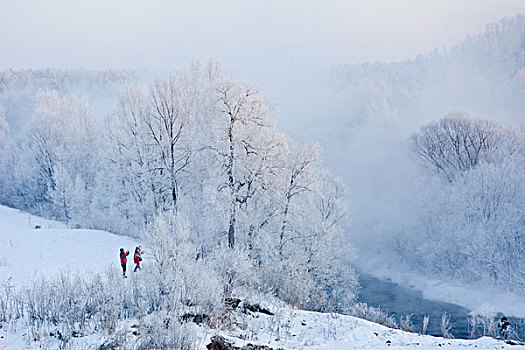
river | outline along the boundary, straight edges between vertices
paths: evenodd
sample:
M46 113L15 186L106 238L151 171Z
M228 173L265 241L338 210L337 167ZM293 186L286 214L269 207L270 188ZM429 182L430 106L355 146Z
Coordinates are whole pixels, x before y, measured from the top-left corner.
M395 316L398 321L401 316L412 315L413 330L421 333L424 315L429 315L429 321L426 334L438 336L442 336L441 325L442 315L446 312L453 326L449 332L456 338L467 339L471 338L471 330L469 326L468 317L470 310L454 304L432 301L424 298L422 292L412 289L404 287L390 281L379 279L368 274L361 273L359 276L359 281L361 285L359 296L360 301L375 307L380 307L384 311ZM525 331L525 319L508 318L512 324L515 335L523 339Z

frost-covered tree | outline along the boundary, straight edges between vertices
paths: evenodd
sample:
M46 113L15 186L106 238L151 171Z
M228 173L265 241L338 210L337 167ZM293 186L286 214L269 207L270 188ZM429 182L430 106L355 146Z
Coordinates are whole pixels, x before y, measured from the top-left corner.
M150 87L132 86L122 95L114 113L108 117L104 129L85 100L62 96L56 91L46 91L39 94L34 110L34 121L12 145L14 168L2 177L12 190L1 194L17 206L38 210L74 225L103 229L141 237L148 253L156 262L155 274L162 295L171 295L173 303L195 303L212 312L225 296L247 295L256 291L274 295L296 305L318 310L344 310L354 298L357 288L356 275L347 263L353 252L345 247L343 234L348 217L344 200L344 186L321 166L318 148L295 145L278 130L275 119L275 110L262 93L251 85L222 75L214 63L203 69L195 62L189 71L178 72L166 79L159 79Z
M520 141L516 132L501 127L491 121L470 118L466 115L459 113L452 113L438 121L422 127L420 131L412 136L412 148L415 154L430 168L451 182L457 175L474 167L483 162L495 163L515 153L520 148Z
M218 99L218 121L215 125L218 138L216 148L223 160L222 164L225 174L224 178L225 182L220 189L226 191L226 200L229 206L228 243L232 249L235 245L235 232L238 226L238 212L241 206L247 206L249 202L260 190L264 190L266 182L270 180L272 168L279 165L274 162L280 153L281 138L276 128L269 105L258 91L247 85L238 83L227 79L215 89Z
M0 144L4 143L6 142L9 130L9 126L6 119L6 111L4 107L0 105Z
M60 97L56 91L42 91L36 99L32 123L23 133L12 139L10 160L11 166L5 169L12 191L5 203L24 203L21 207L25 209L39 210L41 214L53 216L69 220L69 208L63 207L76 195L69 190L76 177L80 176L86 187L92 186L98 169L100 124L87 103L74 97ZM89 205L90 196L85 196L83 200L85 205ZM57 180L61 182L57 189ZM64 174L69 174L67 179Z
M114 149L111 155L110 167L121 175L117 187L131 195L126 201L132 200L136 205L136 211L142 218L142 222L146 225L155 211L178 210L181 191L188 190L183 188L184 184L190 182L189 173L190 158L195 149L195 128L194 124L201 104L197 82L188 78L188 73L173 74L169 79L158 79L149 92L143 87L132 88L121 97L120 106L109 126ZM128 209L122 207L124 216L129 217ZM131 187L133 191L126 191Z
M279 255L282 256L284 247L287 240L291 239L289 229L289 216L295 214L294 210L295 198L305 192L313 192L316 179L317 164L319 151L317 147L309 148L294 148L289 157L289 163L284 172L289 174L284 186L284 205L282 213L282 223L279 238Z
M431 128L437 128L444 137L432 139L419 134L414 137L435 142L428 144L423 158L432 166L417 185L415 196L408 201L407 209L411 214L404 220L398 220L397 245L399 251L409 263L418 269L460 279L484 281L510 288L523 286L525 282L522 272L525 262L523 258L525 230L525 199L523 195L525 186L525 151L523 147L525 139L523 133L508 129L492 122L463 118L457 120L448 118L438 123L429 124ZM435 158L426 158L429 153L436 154ZM447 147L441 144L448 141Z

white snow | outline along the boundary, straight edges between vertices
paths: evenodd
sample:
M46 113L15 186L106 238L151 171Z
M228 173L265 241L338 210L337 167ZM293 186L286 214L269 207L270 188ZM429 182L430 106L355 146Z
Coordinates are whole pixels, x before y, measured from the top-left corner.
M112 265L120 268L119 251L121 247L132 252L138 242L128 237L112 234L104 231L81 229L70 229L63 223L47 220L4 206L0 206L0 260L0 281L5 282L10 279L11 284L19 284L28 282L40 277L56 275L62 272L81 273L102 272ZM128 256L128 270L133 265ZM38 224L41 228L35 229Z
M467 348L488 349L524 349L524 346L512 346L492 338L486 337L475 340L456 340L417 334L391 329L375 323L349 316L294 310L284 310L276 316L257 315L245 319L245 329L232 331L221 331L219 334L228 336L228 340L238 346L249 344L265 344L272 348L321 350L374 349L437 349L442 347L448 349L463 349Z
M276 315L272 316L257 313L249 315L238 313L233 314L232 324L238 325L228 330L212 330L208 328L194 326L201 340L197 348L204 350L211 337L216 334L223 336L237 345L251 344L265 344L272 348L324 350L363 349L404 349L408 348L435 349L439 348L454 349L474 348L481 349L525 349L525 346L510 346L501 341L486 337L476 340L453 340L411 333L392 329L364 320L349 316L303 311L281 306L274 306ZM0 206L0 243L2 247L0 251L0 278L3 283L11 278L14 283L28 283L39 275L48 276L56 275L60 271L69 271L75 273L102 272L109 266L119 267L118 253L120 246L131 250L136 244L136 240L102 231L78 229L68 229L64 224L46 220L9 208ZM55 338L44 339L40 342L34 342L29 339L30 329L25 329L20 324L8 334L8 327L1 330L0 349L36 348L58 348L61 344ZM71 339L68 345L72 348L94 348L103 341L103 334L96 333L86 337ZM119 326L128 329L132 323L128 320ZM40 225L41 229L34 229L35 225ZM133 338L129 330L128 337Z

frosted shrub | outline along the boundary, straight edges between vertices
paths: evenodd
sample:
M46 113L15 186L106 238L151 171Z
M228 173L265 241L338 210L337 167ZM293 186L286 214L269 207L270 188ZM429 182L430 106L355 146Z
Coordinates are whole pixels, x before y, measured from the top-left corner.
M389 315L382 310L378 307L374 307L370 306L365 303L357 303L349 309L349 314L353 316L365 319L369 321L377 323L392 328L398 328L398 325L394 316Z
M210 314L216 314L222 308L224 299L223 288L221 282L215 272L203 260L197 261L190 261L186 267L182 271L183 282L181 288L182 295L184 303L196 306L199 312Z
M25 309L31 323L38 325L49 323L56 325L63 323L70 325L72 329L82 329L90 320L97 319L104 320L118 317L118 313L122 306L119 300L113 298L113 294L117 288L108 286L108 282L96 278L92 281L83 279L66 274L62 274L58 279L41 279L21 293L24 301Z
M429 316L427 315L426 314L423 318L422 333L420 334L426 334L429 322Z
M21 302L17 297L18 297L14 287L8 281L0 287L0 322L9 322L18 318L22 316L22 312L23 310Z
M224 289L224 294L226 297L230 297L236 288L247 286L255 286L257 282L257 277L254 271L254 266L252 261L244 250L238 248L232 249L225 246L219 246L211 253L208 259L216 274L220 279Z
M468 320L471 334L471 338L476 338L479 336L489 336L494 337L498 336L498 328L497 330L498 319L495 313L489 312L485 312L481 313L473 313L469 316Z
M146 250L152 255L155 262L153 274L155 281L154 285L161 287L161 294L171 294L170 300L189 305L197 306L201 312L213 313L215 309L222 307L224 285L211 260L203 258L198 259L197 247L191 242L187 221L179 215L174 213L161 213L155 219L152 224L145 229L142 235ZM228 259L222 259L220 263L227 263Z
M155 315L155 317L149 317L144 320L139 330L141 336L136 348L140 350L157 349L180 349L182 350L191 349L196 340L195 334L188 324L181 323L177 314L169 314L162 317L159 315Z
M127 319L135 319L144 320L143 337L139 339L141 348L187 348L193 340L193 334L188 326L182 325L181 317L188 306L181 303L181 283L174 285L172 289L162 291L157 284L160 279L146 274L136 279L132 276L132 284L123 283L119 271L111 271L105 276L95 276L89 280L63 273L57 279L41 279L31 286L10 293L8 297L21 302L5 304L5 314L10 315L18 314L20 318L26 315L36 334L50 334L45 329L52 329L51 333L65 344L74 336L93 332L104 329L108 335L120 337L117 331L120 322ZM0 300L7 299L4 290L0 294ZM161 314L169 316L160 317Z
M450 322L450 316L447 316L446 312L442 315L441 324L441 330L444 338L446 338L450 339L454 338L452 334L450 334L450 331L453 326L453 323Z
M265 272L263 272L265 277L268 276L265 280L267 284L267 288L271 288L278 297L296 307L303 308L307 308L309 303L314 284L312 277L308 274L306 270L295 267L289 263L276 261L274 266L268 266Z
M413 324L411 320L411 319L413 315L407 315L405 316L401 316L400 319L400 328L405 331L408 332L413 332Z
M315 281L316 290L322 290L325 297L325 299L314 299L315 303L311 303L318 309L327 312L335 312L346 313L348 308L356 302L359 288L359 284L357 279L357 275L351 266L339 263L333 263L327 267L331 268L332 279L321 278Z

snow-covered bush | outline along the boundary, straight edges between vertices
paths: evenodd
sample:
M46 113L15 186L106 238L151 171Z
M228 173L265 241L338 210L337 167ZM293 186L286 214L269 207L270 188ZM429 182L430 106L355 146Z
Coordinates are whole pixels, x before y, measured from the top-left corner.
M208 260L200 256L196 245L192 243L187 222L181 215L171 212L167 212L158 215L150 226L146 228L141 236L144 241L145 254L152 257L156 263L152 266L155 270L150 277L155 280L154 284L162 288L161 294L171 294L170 300L177 303L196 306L199 312L210 314L215 314L222 309L224 297L223 292L225 287L213 266Z
M142 350L155 349L190 349L194 346L196 339L194 332L188 324L182 324L178 321L180 316L172 313L167 315L156 315L153 317L146 317L138 330L140 333L140 337L138 343L134 348Z
M391 328L398 328L398 324L394 316L388 314L382 310L378 307L374 307L370 306L365 303L356 303L350 308L349 313L350 315L368 320L369 321L381 324Z
M497 326L498 322L498 319L496 314L492 312L485 312L483 313L473 313L469 315L468 320L470 331L471 332L470 336L474 339L481 336L485 336L496 337L499 335Z
M254 261L249 257L248 253L240 248L236 248L232 249L224 245L216 248L206 259L213 268L217 277L218 277L222 286L226 297L231 297L233 292L241 287L256 288L258 283L258 276L254 265Z
M177 348L186 348L194 342L192 327L185 326L182 317L189 309L188 305L183 304L179 284L169 291L159 284L160 279L153 274L145 274L139 278L132 276L128 283L124 282L119 272L114 269L103 275L98 275L85 278L64 273L56 278L40 279L32 286L21 287L15 290L10 288L0 291L2 322L27 321L35 335L35 339L49 336L57 336L59 340L65 344L73 337L101 332L122 340L120 327L123 321L132 319L138 326L138 347L143 348L151 348L157 345L167 346L171 344Z
M400 319L400 328L405 331L408 332L413 332L414 328L414 327L413 323L411 319L413 315L408 315L404 316L401 316Z
M453 339L454 337L450 332L454 324L450 322L450 316L447 316L446 312L442 315L440 327L443 337L449 339Z

